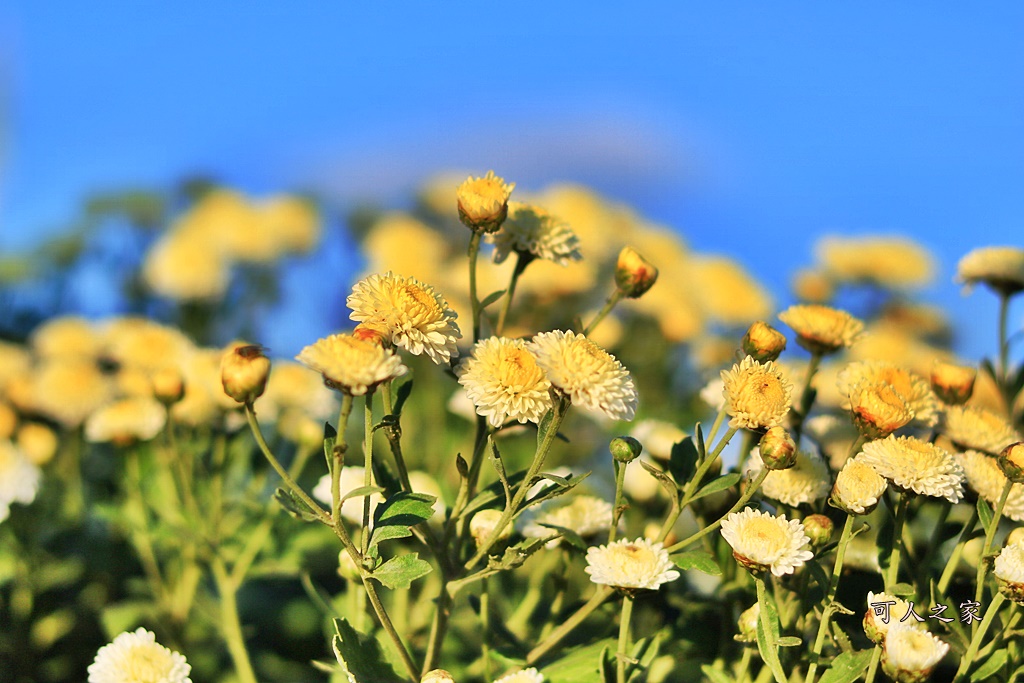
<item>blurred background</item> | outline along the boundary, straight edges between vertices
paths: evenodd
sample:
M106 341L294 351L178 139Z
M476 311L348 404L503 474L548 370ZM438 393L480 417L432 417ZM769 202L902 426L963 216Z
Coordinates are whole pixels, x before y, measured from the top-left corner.
M390 4L384 9L352 3L290 3L283 5L112 2L75 7L10 0L0 7L0 242L6 279L17 280L22 256L81 230L83 221L101 214L106 227L75 246L93 256L79 262L54 311L96 317L126 312L110 272L139 249L111 219L110 204L153 192L172 201L197 183L217 182L256 197L287 191L315 197L324 218L323 249L284 264L277 303L263 312L258 338L284 357L341 325L344 292L364 266L345 225L365 207L406 208L423 182L442 170L479 174L493 168L522 191L539 191L556 180L584 184L655 223L671 227L696 251L731 256L771 291L777 310L792 301L788 283L794 270L811 264L820 235L902 235L918 241L935 256L934 278L920 298L945 309L955 324L954 350L971 359L994 350L995 297L976 293L966 298L952 279L957 259L976 245L1019 244L1024 206L1024 6L1008 1L972 7L949 3L895 6L878 2L838 5L645 3L620 8L548 3ZM10 309L41 310L39 294L23 284ZM177 211L140 202L160 226ZM1010 327L1020 328L1019 302Z

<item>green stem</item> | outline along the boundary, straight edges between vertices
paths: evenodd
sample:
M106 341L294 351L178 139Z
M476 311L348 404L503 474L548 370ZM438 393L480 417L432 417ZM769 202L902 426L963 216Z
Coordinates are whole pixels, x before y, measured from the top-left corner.
M481 639L482 649L482 654L485 680L492 680L491 669L491 661L489 640L490 636L490 615L489 582L485 577L482 581L480 599L480 608L482 635Z
M901 492L897 503L889 565L886 572L884 585L886 591L891 591L892 586L897 582L900 562L901 551L903 547L903 527L910 496L905 492Z
M628 593L624 597L621 616L616 657L617 663L617 683L626 683L627 679L626 674L629 644L629 629L633 604L633 599Z
M1007 325L1010 296L1001 292L1000 296L999 319L999 366L998 370L1000 387L1004 396L1009 398L1009 370L1008 363L1009 345L1007 333Z
M807 674L805 678L805 683L814 683L819 659L828 630L830 619L834 610L835 598L847 547L852 534L853 523L856 516L847 514L844 526L837 549L837 554L831 578L825 606L814 644Z
M822 359L821 353L812 353L811 358L808 364L805 380L800 399L799 409L794 414L792 422L792 436L797 446L799 446L802 434L802 429L807 416L809 413L813 403L812 381Z
M407 673L413 681L419 681L420 674L413 660L385 609L370 578L364 574L362 578L364 588L378 619L392 641L400 656Z
M364 442L363 446L364 456L364 487L373 486L372 458L373 420L372 407L373 391L369 391L365 396L364 421ZM365 558L369 550L370 532L371 495L365 495L363 501L361 539L362 553Z
M620 518L624 508L623 497L624 480L626 468L628 464L613 460L616 477L616 485L612 518L608 538L608 544L611 544L615 539Z
M341 526L342 522L341 509L342 505L341 476L344 465L344 458L347 451L347 443L345 435L347 425L353 406L353 397L346 393L343 397L338 420L336 441L330 457L330 462L332 505L332 517L335 527Z
M531 254L517 251L517 258L504 299L495 331L496 336L501 336L503 332L508 313L509 313L519 277L524 272L526 267L534 258Z
M770 471L766 468L761 470L753 481L744 492L736 503L723 515L713 523L704 527L689 537L671 546L666 550L670 553L680 550L690 545L718 528L724 519L734 512L741 509L752 497L759 488Z
M148 513L142 488L142 479L137 450L133 448L126 455L126 470L129 481L127 488L129 496L129 503L137 519L135 521L136 528L132 530L132 538L155 599L169 613L168 596L149 530Z
M596 315L594 319L587 325L583 332L583 336L589 336L597 326L611 311L615 306L624 296L623 291L617 287L611 294L602 308Z
M473 335L472 340L475 344L480 338L480 319L481 313L480 304L477 291L477 263L480 245L481 233L474 230L471 239L468 250L469 264L469 290L471 305Z
M959 563L964 547L974 530L978 518L977 507L972 507L971 515L962 530L956 546L955 546L950 558L945 567L937 585L937 593L944 596Z
M707 443L713 443L718 431L723 423L727 414L725 405L723 403L723 407L718 411L714 422L710 431L705 438Z
M1013 481L1007 480L1005 483L999 499L993 513L992 519L987 530L982 550L982 555L978 564L975 602L980 602L984 592L984 583L991 561L989 556L992 552L994 538L1009 494L1013 485Z
M609 597L614 593L614 589L608 586L600 585L589 601L582 606L571 616L552 632L539 644L527 654L526 661L527 665L535 663L577 627Z
M236 597L238 586L231 579L222 561L218 558L214 558L212 569L220 597L221 617L221 627L235 670L241 683L257 683L257 678L253 669L245 643L241 625L238 614Z
M973 662L980 646L981 642L995 618L998 609L1005 600L1005 598L1001 592L997 592L992 602L987 608L983 619L980 626L973 635L967 651L961 661L954 679L954 683L963 679Z
M865 683L873 683L877 673L881 655L881 645L876 644L873 649L872 658L870 663L865 681Z

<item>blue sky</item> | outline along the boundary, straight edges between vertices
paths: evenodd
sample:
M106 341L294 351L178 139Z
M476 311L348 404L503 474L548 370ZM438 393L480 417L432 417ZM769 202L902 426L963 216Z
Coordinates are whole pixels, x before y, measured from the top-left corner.
M23 246L70 218L87 192L129 184L165 187L189 172L204 171L253 193L312 187L341 206L359 197L400 203L425 175L448 168L498 172L528 189L557 180L582 181L677 229L696 250L732 254L785 300L786 276L811 261L813 239L823 233L896 233L920 239L940 258L940 274L928 297L950 309L963 332L961 349L973 356L992 348L995 305L982 291L964 299L950 280L957 258L975 245L1021 243L1024 214L1024 5L1017 3L729 3L471 3L147 3L120 1L61 6L15 0L0 8L0 103L4 107L0 187L0 247Z

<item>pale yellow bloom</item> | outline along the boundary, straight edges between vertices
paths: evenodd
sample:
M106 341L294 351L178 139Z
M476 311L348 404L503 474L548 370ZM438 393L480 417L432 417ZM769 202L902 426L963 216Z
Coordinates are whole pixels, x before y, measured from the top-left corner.
M791 288L796 298L805 304L827 304L835 296L835 286L831 279L826 275L817 270L803 269L796 272L791 281Z
M806 451L800 451L797 456L795 465L786 469L771 470L761 484L760 491L764 496L795 508L803 503L812 503L826 496L832 483L827 465L820 456ZM759 450L756 446L751 452L746 468L746 477L752 481L765 467Z
M461 336L454 311L449 308L444 298L430 287L414 279L398 276L390 273L372 275L357 283L346 303L352 310L351 319L381 333L387 342L402 348L415 355L427 354L435 363L447 362L458 354L456 342Z
M674 447L686 439L688 435L674 424L659 420L648 419L637 422L629 434L642 443L645 452L660 460L668 460L671 456L671 452Z
M304 348L296 358L302 364L322 374L325 381L331 386L354 396L364 395L381 383L403 375L409 370L402 364L401 359L390 350L372 341L360 339L347 334L335 334Z
M191 669L184 656L157 643L154 634L140 627L134 632L124 632L117 636L113 642L101 648L97 653L93 663L88 668L88 683L191 683L189 676Z
M31 384L31 405L34 410L57 421L67 428L77 427L97 408L108 400L112 389L110 381L92 361L62 359L46 361L34 371Z
M778 315L779 319L796 332L798 343L813 353L831 353L845 347L851 347L863 331L863 322L842 310L820 305L793 305Z
M968 450L957 456L964 471L968 485L994 507L999 500L1007 480L996 458L974 450ZM1002 512L1003 516L1015 521L1024 522L1024 485L1015 483L1011 487Z
M119 364L151 371L159 370L169 366L181 366L196 349L194 343L180 330L144 318L125 317L108 320L104 327L105 355Z
M771 361L763 364L748 356L727 371L723 370L721 374L727 413L731 416L730 426L759 430L768 428L780 424L790 408L792 397L792 384L785 379L781 372Z
M631 590L641 589L656 590L664 583L678 579L680 575L674 566L662 544L653 542L645 538L639 538L633 541L624 539L602 546L589 548L586 557L588 566L584 569L590 576L593 583L607 585L622 589Z
M63 316L48 320L35 329L30 338L30 344L37 357L44 359L66 358L71 359L94 360L99 357L102 349L102 339L93 324L81 317Z
M887 480L879 475L871 465L855 457L848 460L837 475L832 491L832 499L838 507L850 514L865 515L874 508L887 487Z
M544 675L538 672L537 668L531 667L526 669L507 675L495 680L493 683L542 683L545 679Z
M902 623L918 629L924 630L926 627L911 616L905 621L900 622L908 613L910 606L908 602L893 595L884 592L876 594L868 591L867 608L863 622L865 633L871 641L880 644L884 641L886 635L894 625Z
M1024 248L1009 246L995 246L975 249L963 257L958 263L956 280L967 285L972 285L981 281L996 291L1007 295L1011 295L1024 289Z
M8 382L13 378L24 375L31 366L32 360L30 352L25 348L16 344L0 341L0 396L5 392Z
M470 521L470 534L475 540L477 547L482 546L494 534L503 515L501 511L494 509L485 509L477 512ZM505 525L498 535L497 540L504 540L510 537L512 532L512 525Z
M582 335L558 330L537 334L526 347L532 352L551 385L571 399L572 403L593 412L600 412L613 419L632 420L637 407L638 397L631 376L618 360Z
M495 247L493 258L495 263L502 263L513 251L567 266L570 260L577 261L582 259L579 247L579 240L569 225L543 208L534 205L517 202L509 202L509 214L500 231L489 236Z
M927 680L936 666L948 652L950 646L930 633L902 622L894 625L887 632L882 651L881 663L883 671L892 679L898 683L920 683Z
M487 232L495 232L507 216L509 196L515 187L515 183L506 184L503 178L496 176L492 169L483 177L476 178L468 177L457 189L457 207L460 219L470 228Z
M152 291L159 295L182 301L219 299L227 289L230 272L230 262L216 249L212 248L207 239L200 233L184 233L171 230L159 239L147 253L142 266L142 275L145 282Z
M901 326L886 322L880 321L868 326L863 334L849 351L849 360L878 361L887 361L903 367L920 376L928 376L931 365L935 360L948 357L949 352L924 341Z
M350 492L365 486L366 469L358 466L344 466L341 471L339 486L339 495L343 498ZM355 496L344 501L341 506L341 515L347 520L354 524L362 524L362 519L365 496ZM329 506L333 505L331 474L326 474L320 479L311 492L314 498ZM370 511L370 518L371 522L377 505L384 502L384 497L379 493L374 493L369 496L371 504ZM371 476L371 485L376 485L374 480Z
M914 413L903 397L887 384L878 382L857 385L852 388L848 397L848 404L853 416L853 420L863 434L868 438L875 439L887 436L910 422L914 417Z
M853 395L859 385L884 384L897 393L911 413L913 421L919 424L930 427L937 423L940 410L938 400L925 379L906 369L895 364L883 361L857 361L849 364L838 374L837 383L840 393L850 398L841 406L845 409L852 410Z
M566 528L585 538L601 533L607 533L612 523L612 503L590 495L579 495L566 502L555 501L554 505L546 509L524 528L523 534L528 537L545 537L558 531L541 525L548 525Z
M162 431L166 423L166 409L155 398L135 397L118 400L99 408L85 421L84 432L86 440L93 442L111 442L122 445L151 440Z
M46 425L36 422L26 422L19 427L15 438L15 442L17 446L33 465L40 467L51 461L55 455L59 446L57 434Z
M1020 435L1007 421L995 413L984 409L971 406L948 406L944 416L944 433L954 442L965 447L997 454L1008 445L1020 440Z
M507 420L538 423L551 406L549 391L550 385L537 361L523 340L492 337L476 343L469 358L464 359L457 369L459 380L476 407L477 413L488 418L488 422L495 428L501 427Z
M867 283L890 289L901 290L922 287L933 279L935 268L934 259L924 247L908 239L895 237L866 237L848 238L830 236L819 240L815 247L816 256L823 270L834 281L842 283Z
M776 577L791 573L814 557L809 547L810 540L799 520L787 520L784 514L779 517L751 508L729 514L721 523L721 534L732 548L735 559L744 566L754 571L771 571Z
M298 197L286 195L276 195L260 202L256 207L256 220L258 228L270 234L280 253L307 253L313 250L319 241L321 232L320 219L315 207L310 201Z
M220 366L222 386L225 394L241 404L250 404L263 394L270 371L270 360L264 355L262 346L236 343L229 346L222 357Z
M701 285L695 288L697 303L707 317L728 326L745 326L755 320L767 318L772 309L772 302L767 290L737 263L729 258L714 256L700 256L692 259L687 268L692 279Z
M923 495L945 498L954 504L963 498L964 471L955 457L940 447L912 437L897 437L893 435L886 438L868 442L857 457L898 487Z
M29 460L23 452L8 439L0 439L0 522L4 521L9 515L11 504L16 502L27 505L33 502L39 487L41 476L39 468Z
M940 399L951 405L961 405L969 399L973 392L978 371L973 367L936 360L933 364L931 375L931 386Z
M298 410L320 420L330 417L335 411L337 403L336 394L325 387L320 374L295 362L275 359L261 403L261 417L269 412L272 417L280 411L291 409Z
M993 567L993 573L999 585L1000 591L1007 597L1015 602L1024 604L1024 542L1019 541L1005 546L996 558Z
M392 271L416 278L422 282L432 282L443 284L441 277L446 263L454 251L452 247L454 241L411 215L400 212L386 212L376 219L363 239L363 248L368 260L367 273ZM465 258L464 249L459 249L458 257ZM450 205L450 187L445 201ZM414 244L416 249L408 248Z

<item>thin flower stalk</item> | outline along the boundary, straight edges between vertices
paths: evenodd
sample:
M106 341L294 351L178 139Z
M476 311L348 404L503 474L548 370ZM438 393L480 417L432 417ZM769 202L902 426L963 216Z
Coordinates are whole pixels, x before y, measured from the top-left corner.
M980 602L984 592L984 582L991 564L989 556L992 552L995 533L998 528L1007 499L1014 484L1009 478L1005 483L999 499L993 512L992 519L987 530L982 548L982 556L978 564L975 595L975 601Z
M846 519L837 548L836 558L831 577L825 604L812 650L810 662L807 674L805 678L805 683L814 683L821 653L828 630L831 617L835 610L835 598L847 547L852 535L853 524L855 519L854 515L847 514Z
M623 291L617 287L609 297L604 305L582 332L584 336L590 336L603 319L607 316L622 299L625 295Z
M986 608L985 614L979 626L973 634L968 648L961 660L953 682L963 681L976 657L982 641L987 633L1005 599L1002 593L997 592L992 601Z
M903 530L907 509L909 505L909 494L904 491L899 494L895 512L895 517L889 563L885 576L884 586L887 592L897 583L902 550L904 545Z
M516 262L505 294L495 330L495 336L502 336L509 311L510 311L519 278L525 270L526 266L535 258L532 255L521 252L517 252Z
M630 634L630 626L633 604L633 599L627 592L624 596L620 619L620 624L617 645L616 660L617 664L616 671L616 679L617 683L627 683L626 671L629 658Z

